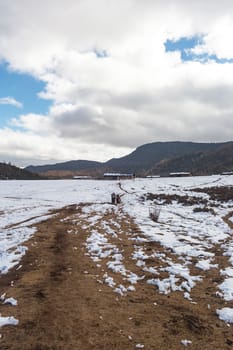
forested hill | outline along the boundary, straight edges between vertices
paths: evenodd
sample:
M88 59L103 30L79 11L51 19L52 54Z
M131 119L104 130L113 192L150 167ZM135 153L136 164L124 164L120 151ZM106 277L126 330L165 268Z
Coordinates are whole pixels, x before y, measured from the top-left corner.
M34 173L45 173L51 171L58 171L56 170L63 171L67 171L86 170L96 169L102 166L104 163L94 161L80 160L73 160L65 162L53 164L49 164L37 166L29 166L25 169Z
M199 152L215 151L221 144L209 143L204 143L182 142L156 142L143 145L139 147L134 151L128 155L117 159L113 159L105 163L109 167L114 170L127 171L130 169L136 173L146 173L153 167L157 164L164 161L174 159L186 155L190 155Z
M165 175L173 171L178 172L183 172L188 171L195 175L203 175L218 174L224 172L233 172L233 142L229 143L223 144L216 149L208 150L204 152L202 151L196 152L189 154L184 155L180 157L164 160L158 163L147 172L148 175L156 174Z
M33 179L31 180L37 179L41 179L41 176L37 175L39 174L34 174L24 169L21 169L13 165L0 162L0 180L11 179L28 180Z

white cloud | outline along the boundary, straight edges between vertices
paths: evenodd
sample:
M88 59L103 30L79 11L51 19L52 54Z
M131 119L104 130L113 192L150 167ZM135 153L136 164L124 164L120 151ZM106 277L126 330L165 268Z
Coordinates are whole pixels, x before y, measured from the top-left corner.
M83 1L71 0L66 4L61 0L41 0L39 6L36 0L7 1L0 0L0 58L8 62L12 70L28 73L45 82L46 87L39 97L53 100L53 104L46 115L29 114L20 116L12 121L13 126L21 128L18 132L8 129L1 130L3 136L8 138L6 143L0 142L0 147L6 156L15 149L15 132L20 142L17 146L18 152L22 151L17 157L48 160L54 158L61 160L83 158L102 160L121 155L146 142L174 140L213 141L226 141L231 139L233 105L231 96L233 85L233 64L220 65L216 62L182 62L179 52L165 52L165 40L203 35L203 43L194 49L193 53L215 55L219 58L233 59L231 40L233 33L233 4L231 0L205 0L188 1L184 0L153 1L129 0L87 0ZM105 52L102 57L97 52Z
M22 108L23 106L24 105L20 102L16 100L12 97L11 97L7 96L9 97L4 97L0 98L0 105L10 105L14 106L18 108Z
M62 161L80 159L93 159L93 149L96 156L95 160L100 161L128 153L129 149L125 147L116 148L105 144L104 142L91 144L84 142L77 142L73 139L64 139L52 134L47 137L31 131L26 132L13 130L5 128L0 130L0 159L3 161L10 161L15 164L19 164L23 166L26 166L30 164L38 164L53 163L58 161Z

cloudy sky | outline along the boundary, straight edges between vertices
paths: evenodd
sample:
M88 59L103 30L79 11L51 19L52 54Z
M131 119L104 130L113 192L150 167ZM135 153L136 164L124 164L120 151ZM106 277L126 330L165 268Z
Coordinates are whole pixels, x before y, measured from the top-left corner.
M41 164L76 159L105 160L127 154L141 144L158 141L191 141L216 142L233 140L233 0L165 0L39 0L0 0L0 161L10 161L18 165Z

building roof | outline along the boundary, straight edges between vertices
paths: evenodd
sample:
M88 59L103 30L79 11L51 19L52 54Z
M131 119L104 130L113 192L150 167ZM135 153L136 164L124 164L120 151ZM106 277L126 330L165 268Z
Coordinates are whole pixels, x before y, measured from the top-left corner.
M107 176L111 177L124 176L133 176L133 174L129 173L131 174L119 173L104 173L104 176L109 177Z

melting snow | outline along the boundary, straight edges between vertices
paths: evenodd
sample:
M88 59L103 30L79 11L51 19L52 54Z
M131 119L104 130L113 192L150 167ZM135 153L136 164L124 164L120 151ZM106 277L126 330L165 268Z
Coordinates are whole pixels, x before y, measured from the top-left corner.
M185 346L191 345L192 343L192 341L184 339L185 340L181 340L181 344Z
M217 313L220 319L228 323L233 323L233 308L232 308L224 307L226 308L216 310Z
M18 325L19 321L13 317L12 316L10 317L0 317L0 327L2 327L8 325Z
M190 293L197 282L201 281L206 270L219 268L215 263L214 246L220 245L229 260L229 267L221 271L222 276L226 277L220 286L218 294L228 301L233 300L233 240L231 236L232 232L222 217L232 211L233 201L220 204L209 200L209 196L205 193L191 191L195 188L232 185L233 176L213 176L209 177L165 178L126 180L121 184L124 190L120 190L117 182L113 181L76 180L46 181L0 181L0 211L1 215L0 232L0 273L7 273L9 269L18 264L27 250L23 245L35 232L35 224L50 217L49 210L60 208L72 204L86 203L81 214L73 221L81 219L87 222L83 226L89 231L86 246L89 255L100 266L103 260L108 272L102 280L121 295L134 290L137 283L143 279L148 283L156 286L160 292L166 294L176 290L181 291L188 300L192 300ZM161 210L158 222L153 222L149 217L149 206L154 205L152 200L145 200L146 193L189 196L209 201L209 206L213 205L215 216L211 212L193 211L198 205L184 205L173 199L168 205L159 200ZM134 245L132 257L136 271L141 270L140 274L127 268L124 258L124 248L119 244L122 238L121 219L127 221L127 214L131 217L139 227L142 233L125 232ZM225 308L217 311L219 318L232 321L232 309ZM114 206L110 204L112 192L123 194L121 206ZM164 247L164 253L155 249L147 250L146 245L153 242ZM117 216L117 220L109 220L104 217L113 211ZM16 322L15 318L1 318L1 322ZM120 274L123 282L118 284L115 279L114 275ZM161 274L166 274L166 278L161 278ZM190 273L196 268L196 273Z

